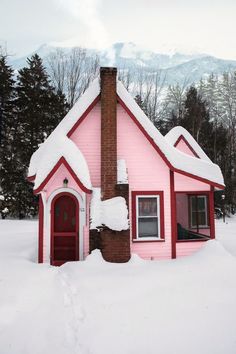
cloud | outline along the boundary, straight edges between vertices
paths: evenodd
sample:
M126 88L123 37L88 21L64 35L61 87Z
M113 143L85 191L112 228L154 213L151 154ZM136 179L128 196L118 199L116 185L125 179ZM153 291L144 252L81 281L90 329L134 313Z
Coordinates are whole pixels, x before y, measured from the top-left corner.
M232 0L197 0L181 0L177 1L169 0L121 0L117 1L107 0L1 0L0 21L0 45L7 45L9 53L19 55L28 54L44 43L62 46L81 46L100 49L105 49L116 42L132 42L142 47L155 51L169 51L174 48L181 49L185 52L199 50L222 57L236 59L235 39L236 35L235 25L236 1ZM122 54L127 57L135 55L132 46L127 46ZM114 53L111 48L110 61L114 60Z
M84 1L74 0L54 0L56 5L63 9L65 11L72 17L77 20L81 27L83 27L83 32L82 34L79 32L71 36L65 41L60 43L67 46L76 45L83 45L87 47L103 48L109 45L109 41L108 34L105 27L100 18L99 13L99 8L101 5L101 0L88 0Z

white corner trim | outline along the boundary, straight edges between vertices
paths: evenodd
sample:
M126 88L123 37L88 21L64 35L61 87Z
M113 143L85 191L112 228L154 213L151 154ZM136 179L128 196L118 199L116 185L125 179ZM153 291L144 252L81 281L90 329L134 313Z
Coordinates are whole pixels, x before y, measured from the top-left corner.
M45 249L47 234L47 208L46 193L43 191L41 191L40 194L42 198L43 208L43 262L47 262L47 259L49 258L50 261L50 256L48 258L47 256L45 253Z

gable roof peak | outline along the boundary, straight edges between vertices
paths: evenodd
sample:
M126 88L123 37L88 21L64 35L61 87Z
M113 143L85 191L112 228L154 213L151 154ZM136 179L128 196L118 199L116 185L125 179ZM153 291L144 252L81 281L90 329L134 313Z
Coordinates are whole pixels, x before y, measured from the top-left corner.
M176 146L181 139L186 140L187 144L190 146L200 159L210 162L211 162L210 158L209 158L198 143L193 137L184 127L180 126L177 126L173 128L165 135L165 138L171 145Z

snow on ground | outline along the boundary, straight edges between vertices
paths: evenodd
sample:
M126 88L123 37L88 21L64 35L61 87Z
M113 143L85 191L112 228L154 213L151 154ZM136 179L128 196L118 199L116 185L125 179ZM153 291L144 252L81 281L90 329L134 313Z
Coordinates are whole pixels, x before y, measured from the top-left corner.
M217 237L226 250L236 257L236 215L235 217L227 218L225 223L222 222L222 220L218 220L216 224L216 229Z
M203 249L191 256L175 260L157 261L143 261L134 255L128 264L110 264L102 260L100 253L96 251L83 262L74 262L68 263L59 268L36 263L37 231L37 221L18 221L0 220L0 354L47 354L51 353L66 354L150 354L186 354L236 354L236 244L236 218L227 219L225 225L221 220L217 221L217 233L219 241L208 241Z

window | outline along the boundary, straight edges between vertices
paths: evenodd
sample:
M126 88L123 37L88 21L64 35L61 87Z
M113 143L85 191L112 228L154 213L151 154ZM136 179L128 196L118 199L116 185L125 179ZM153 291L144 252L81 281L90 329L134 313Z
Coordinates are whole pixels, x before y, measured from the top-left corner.
M164 214L163 195L163 191L132 191L132 235L134 241L161 241L164 237Z
M201 228L208 227L208 199L207 195L194 195L190 196L190 224L191 228Z

